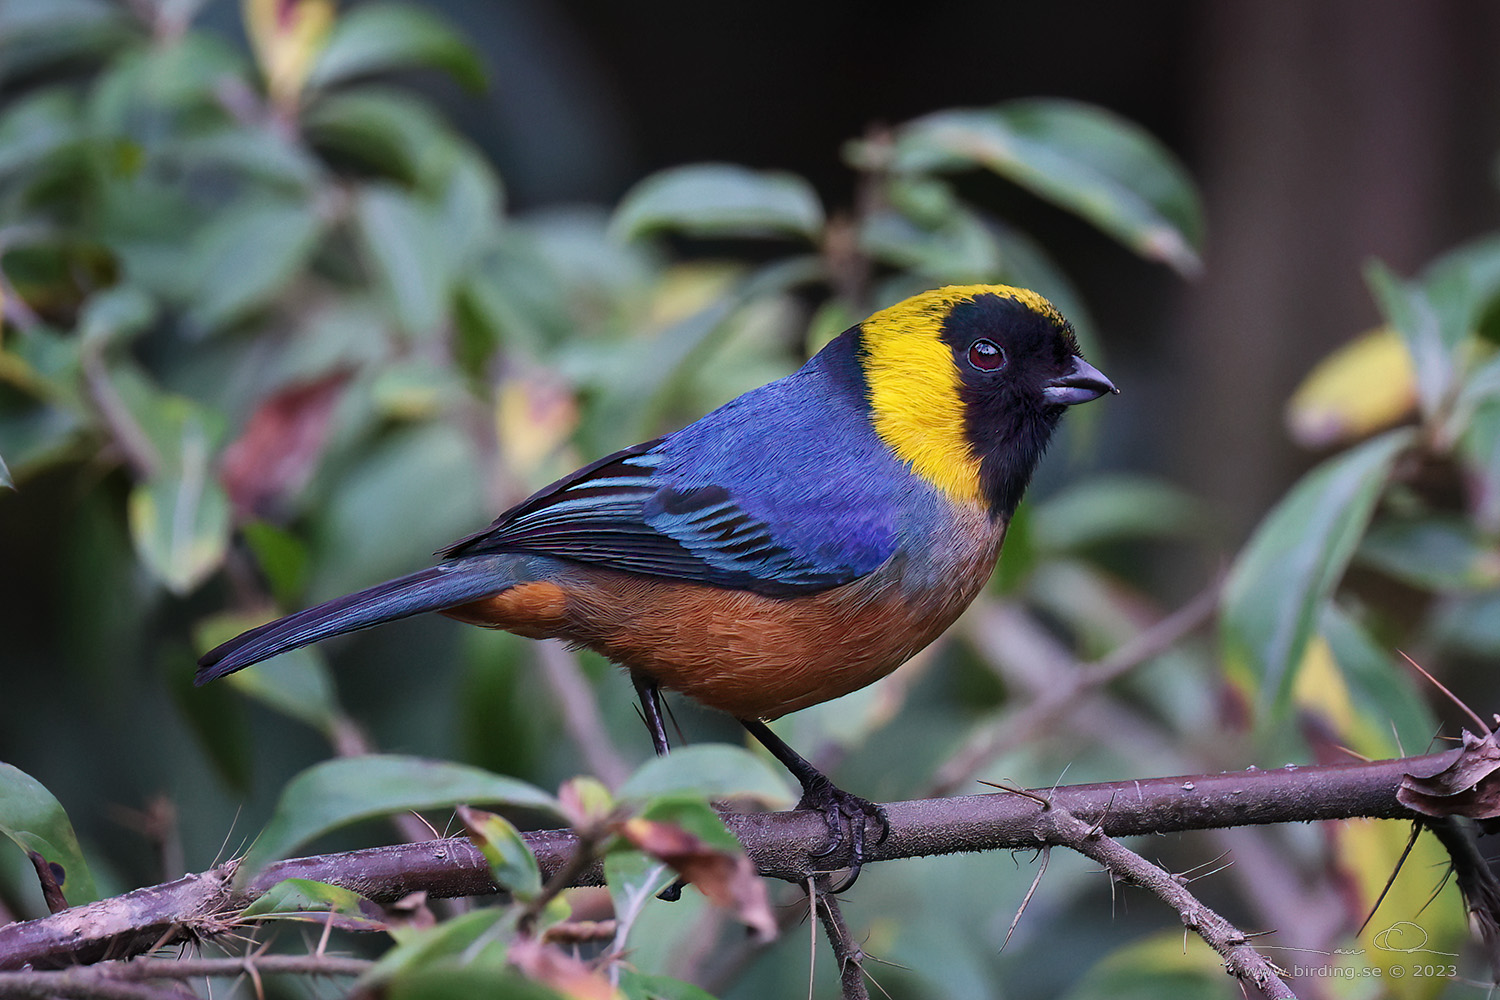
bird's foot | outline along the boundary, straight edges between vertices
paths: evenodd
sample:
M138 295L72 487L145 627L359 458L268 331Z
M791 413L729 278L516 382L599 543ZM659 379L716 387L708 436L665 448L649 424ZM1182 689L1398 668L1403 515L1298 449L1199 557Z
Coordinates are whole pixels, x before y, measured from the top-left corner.
M804 785L804 793L796 808L821 811L829 830L829 842L825 848L811 855L815 859L825 858L837 852L848 842L849 852L849 875L831 892L842 893L854 885L862 870L867 844L878 845L889 835L889 821L882 806L840 789L819 773L818 779Z

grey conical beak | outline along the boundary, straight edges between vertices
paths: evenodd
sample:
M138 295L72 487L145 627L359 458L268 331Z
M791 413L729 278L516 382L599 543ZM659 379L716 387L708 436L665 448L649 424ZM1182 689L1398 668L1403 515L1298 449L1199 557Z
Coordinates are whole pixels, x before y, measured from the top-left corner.
M1067 406L1088 402L1108 393L1120 392L1107 377L1080 357L1074 356L1071 370L1066 374L1048 381L1043 388L1043 395L1050 404Z

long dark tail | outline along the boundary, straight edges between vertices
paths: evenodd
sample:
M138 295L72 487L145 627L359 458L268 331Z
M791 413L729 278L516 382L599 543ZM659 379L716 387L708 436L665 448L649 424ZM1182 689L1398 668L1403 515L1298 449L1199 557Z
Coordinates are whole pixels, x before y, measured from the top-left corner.
M514 559L501 556L461 558L347 595L254 628L216 647L200 658L194 684L200 685L279 654L339 634L355 631L420 613L444 609L506 590L518 582Z

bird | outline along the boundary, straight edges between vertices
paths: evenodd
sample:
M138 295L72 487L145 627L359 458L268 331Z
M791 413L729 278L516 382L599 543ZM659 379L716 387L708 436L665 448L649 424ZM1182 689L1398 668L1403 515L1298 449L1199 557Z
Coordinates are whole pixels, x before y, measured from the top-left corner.
M845 695L883 677L941 635L976 597L994 570L1009 523L1065 409L1119 390L1082 357L1072 326L1046 298L1026 288L979 283L930 289L876 312L837 336L795 372L745 393L679 430L601 457L513 506L486 527L440 550L438 564L261 625L218 646L199 659L198 685L318 640L429 611L536 639L556 638L597 651L630 673L657 754L670 750L659 695L666 688L733 716L785 766L804 789L798 807L822 811L828 828L827 856L848 841L851 885L864 860L869 830L882 840L890 829L880 806L840 788L765 725L787 713Z

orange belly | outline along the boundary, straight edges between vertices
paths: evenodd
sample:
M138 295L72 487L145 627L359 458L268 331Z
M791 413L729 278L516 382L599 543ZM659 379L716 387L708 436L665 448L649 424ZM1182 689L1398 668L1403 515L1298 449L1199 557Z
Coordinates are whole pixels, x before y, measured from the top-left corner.
M460 620L536 638L559 637L593 649L663 686L742 719L769 719L852 692L886 675L942 633L973 599L990 575L1004 530L993 527L950 542L941 575L923 572L939 582L931 587L912 587L906 559L900 555L862 579L812 596L787 598L581 566L556 580L521 584L507 591L443 612Z

